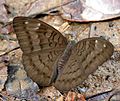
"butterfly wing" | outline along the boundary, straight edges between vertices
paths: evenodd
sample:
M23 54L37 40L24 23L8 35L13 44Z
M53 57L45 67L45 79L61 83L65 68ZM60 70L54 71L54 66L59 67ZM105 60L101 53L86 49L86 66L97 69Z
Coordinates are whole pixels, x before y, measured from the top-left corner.
M36 82L41 86L46 86L50 85L51 81L54 76L56 72L55 72L56 70L55 65L59 57L60 57L64 50L67 44L67 41L65 37L58 31L46 23L39 20L26 17L15 17L13 21L13 27L18 39L18 41L23 52L23 63L29 76Z
M114 48L112 44L108 41L100 38L94 37L95 38L91 38L83 39L83 40L78 42L74 47L69 58L69 59L65 65L63 70L58 77L55 83L54 82L54 86L62 92L70 90L70 89L75 87L79 85L92 73L97 69L99 65L103 64L106 60L110 58L114 50Z

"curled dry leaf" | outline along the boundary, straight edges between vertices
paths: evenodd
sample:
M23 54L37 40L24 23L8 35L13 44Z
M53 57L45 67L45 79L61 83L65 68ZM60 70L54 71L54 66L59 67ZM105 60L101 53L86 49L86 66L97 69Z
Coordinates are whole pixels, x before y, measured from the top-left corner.
M97 21L109 19L113 18L118 17L120 16L120 1L118 0L74 0L74 2L72 2L64 6L62 6L63 14L62 16L63 18L68 20L71 21L85 22L88 21ZM71 1L69 0L63 0L64 2L67 1Z
M60 6L61 2L61 0L16 0L18 1L12 0L6 0L6 4L10 7L11 7L15 9L14 12L18 15L28 16L41 13L43 12L59 6Z

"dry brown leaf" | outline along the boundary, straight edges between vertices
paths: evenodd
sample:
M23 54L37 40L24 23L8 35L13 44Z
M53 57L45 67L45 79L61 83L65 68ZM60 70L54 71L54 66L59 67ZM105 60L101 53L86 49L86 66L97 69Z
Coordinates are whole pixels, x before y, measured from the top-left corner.
M68 4L69 5L62 6L63 13L62 17L65 19L69 20L70 21L80 22L97 21L109 19L113 18L118 17L120 16L120 1L118 0L73 0L75 1ZM67 2L71 0L63 0L64 2L67 1Z
M26 73L24 69L22 69L20 65L11 65L13 66L9 66L8 69L8 73L9 75L8 80L6 86L7 93L11 95L20 99L32 99L37 98L35 99L39 98L37 94L36 96L36 92L39 90L37 84L36 84L29 78L28 78Z

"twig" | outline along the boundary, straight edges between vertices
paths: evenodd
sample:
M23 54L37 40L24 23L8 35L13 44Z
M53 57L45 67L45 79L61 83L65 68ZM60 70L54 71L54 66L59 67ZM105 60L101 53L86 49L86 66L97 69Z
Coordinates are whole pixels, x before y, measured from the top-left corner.
M115 95L120 94L120 90L118 89L114 89L116 90L112 91L106 101L111 101L111 98ZM117 100L116 99L116 101L117 101Z
M108 98L108 97L113 90L109 90L111 91L108 91L100 93L97 94L92 96L86 97L86 101L99 101L96 99L100 99L98 100L100 101L104 99Z
M2 54L0 56L1 57L5 55L10 53L11 52L20 48L19 46L15 48Z

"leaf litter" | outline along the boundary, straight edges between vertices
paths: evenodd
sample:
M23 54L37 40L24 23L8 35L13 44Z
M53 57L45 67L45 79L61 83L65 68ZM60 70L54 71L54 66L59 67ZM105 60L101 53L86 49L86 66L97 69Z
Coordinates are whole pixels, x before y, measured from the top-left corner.
M89 78L85 81L81 87L85 87L88 89L83 92L85 96L86 99L88 97L86 96L91 96L96 94L101 93L101 98L96 96L92 101L97 101L97 99L102 99L105 93L102 93L100 92L109 91L110 91L114 88L118 88L116 87L119 86L120 81L119 74L120 69L119 68L119 47L120 27L120 23L119 19L108 21L107 22L87 23L78 24L74 23L68 23L70 22L64 20L58 15L52 16L54 15L48 15L42 19L56 28L66 36L71 37L75 37L76 40L80 40L87 37L92 36L98 36L107 37L114 45L117 53L118 59L116 60L114 56L106 63L101 66L94 74L89 76ZM55 99L59 101L65 100L64 96L58 91L55 88L51 87L41 90L37 93L36 92L40 89L38 89L36 84L28 77L27 76L25 70L24 72L24 67L21 68L20 64L22 60L21 59L22 54L20 50L15 50L12 52L8 52L7 54L10 58L9 64L14 63L18 64L16 65L7 66L2 61L1 66L0 72L2 72L0 78L1 82L2 82L0 86L2 91L0 97L3 101L3 99L8 99L5 101L16 101L22 99L32 99L32 101L37 101L42 100L44 101L51 100ZM48 2L38 0L18 1L17 2L13 0L6 0L6 3L5 1L1 2L3 8L0 11L5 12L4 19L1 16L0 18L3 23L5 23L15 16L22 15L28 15L35 13L36 15L36 11L37 11L39 6L42 5L48 5ZM45 6L43 10L37 13L43 12L48 9L48 12L50 8L56 8L61 5L61 1L57 2L53 2L52 0L49 0L50 4L49 6ZM6 53L6 48L10 49L9 45L7 45L11 41L6 41L6 42L7 43L2 45L2 42L5 42L5 38L0 41L2 52ZM15 8L10 12L14 15L10 16L6 13L7 11L3 5L4 2L8 7L13 8ZM11 45L13 48L16 47L18 43L15 41L12 42ZM9 35L8 33L12 31L8 30L3 32ZM68 92L68 96L65 98L71 99L71 95L70 97ZM9 72L9 74L7 70L10 68L12 68ZM2 73L5 73L3 79L2 77ZM77 93L72 94L76 96ZM5 85L5 83L7 79L7 83ZM6 90L5 92L4 90L4 86ZM112 93L108 93L109 96ZM23 6L18 6L19 4ZM3 33L1 30L1 34ZM88 101L91 101L89 100L85 99ZM38 8L35 10L34 9Z

